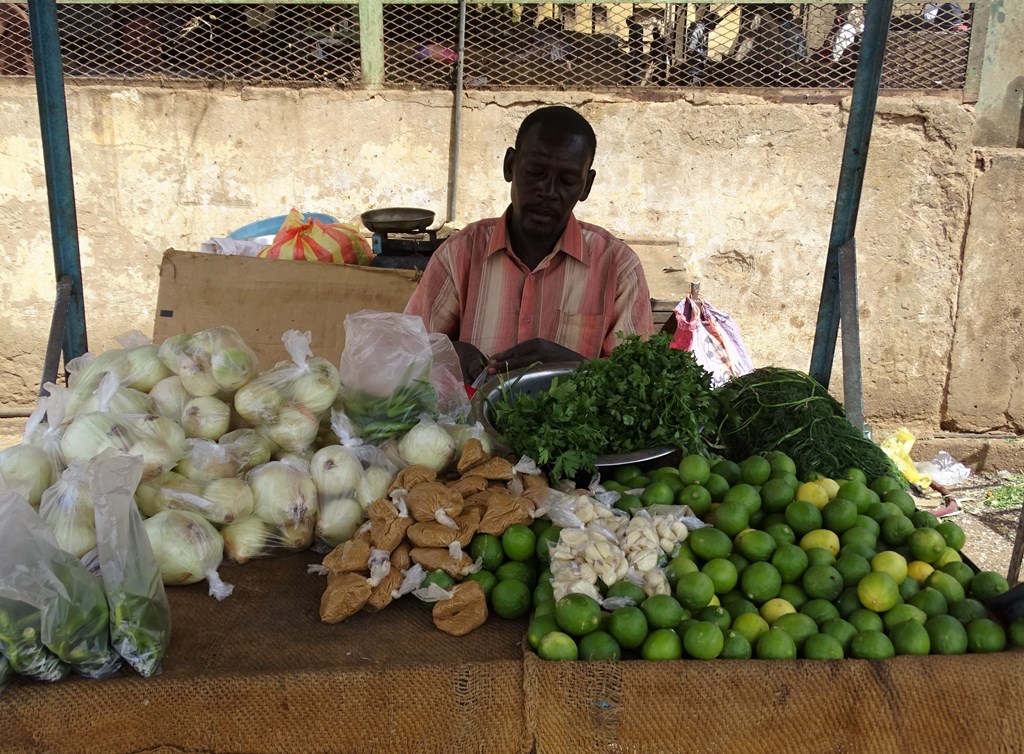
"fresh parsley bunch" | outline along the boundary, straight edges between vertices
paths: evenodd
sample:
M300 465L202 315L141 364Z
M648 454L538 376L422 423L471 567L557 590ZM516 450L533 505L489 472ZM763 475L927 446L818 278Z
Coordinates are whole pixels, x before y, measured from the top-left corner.
M711 392L711 377L688 352L669 348L670 336L661 333L645 341L636 335L626 336L607 358L583 362L572 372L553 381L548 391L532 395L518 394L508 389L491 406L494 425L511 448L534 459L538 464L549 467L555 479L573 478L580 472L594 472L597 455L631 452L661 445L675 446L685 453L705 453L702 431L713 426L717 408Z

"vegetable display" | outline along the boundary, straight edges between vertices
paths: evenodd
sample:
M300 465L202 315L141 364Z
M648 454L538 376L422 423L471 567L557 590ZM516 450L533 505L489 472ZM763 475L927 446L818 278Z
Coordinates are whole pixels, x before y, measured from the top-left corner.
M588 360L567 376L555 379L548 391L529 396L508 390L491 406L494 426L516 453L527 455L542 466L550 466L554 479L574 478L578 472L595 470L595 459L599 454L622 453L664 445L678 448L687 453L703 450L703 432L710 429L717 411L711 393L710 377L689 352L669 348L670 337L662 333L645 341L638 336L627 336L607 359Z

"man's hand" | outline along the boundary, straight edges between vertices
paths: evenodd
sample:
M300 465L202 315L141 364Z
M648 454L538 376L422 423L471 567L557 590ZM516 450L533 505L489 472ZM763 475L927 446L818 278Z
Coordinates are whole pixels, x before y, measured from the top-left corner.
M487 364L488 372L492 374L514 370L529 366L535 363L570 362L576 362L584 360L583 355L550 341L538 338L534 338L517 345L500 353L493 355Z
M458 341L453 341L452 344L459 359L463 374L464 380L466 384L471 384L487 366L488 361L481 351L473 345L469 343Z

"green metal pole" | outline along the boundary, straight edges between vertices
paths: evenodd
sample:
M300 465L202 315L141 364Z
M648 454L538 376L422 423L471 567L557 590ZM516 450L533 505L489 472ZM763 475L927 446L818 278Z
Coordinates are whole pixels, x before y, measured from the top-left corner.
M28 4L29 23L36 84L56 279L70 282L66 325L62 333L62 347L65 364L71 359L84 354L88 349L69 134L57 18L56 0L31 0Z
M854 237L868 150L876 107L893 0L871 0L867 5L865 24L853 93L824 275L809 373L817 381L827 387L830 380L840 319L839 300L840 285L839 262L839 248Z
M384 76L383 13L383 0L359 0L360 39L360 54L363 83L367 88L376 89L382 87Z

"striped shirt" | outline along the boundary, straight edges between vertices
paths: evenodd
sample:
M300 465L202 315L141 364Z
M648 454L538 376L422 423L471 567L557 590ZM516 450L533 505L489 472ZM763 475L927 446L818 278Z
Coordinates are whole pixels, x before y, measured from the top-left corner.
M471 343L487 357L533 338L542 338L566 347L589 359L608 355L618 342L617 333L650 335L654 329L647 282L638 256L627 245L596 225L578 222L573 215L554 250L532 271L512 252L504 214L500 218L477 221L449 239L435 251L404 312L422 317L428 331L447 334L451 339Z

